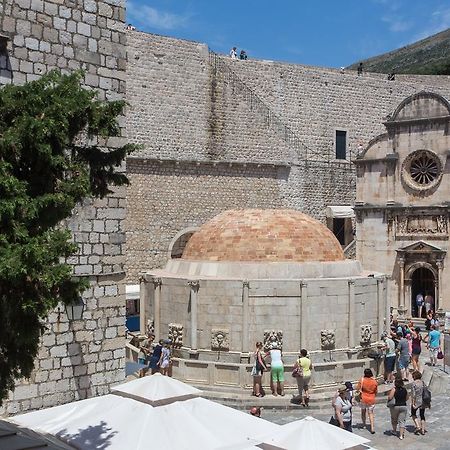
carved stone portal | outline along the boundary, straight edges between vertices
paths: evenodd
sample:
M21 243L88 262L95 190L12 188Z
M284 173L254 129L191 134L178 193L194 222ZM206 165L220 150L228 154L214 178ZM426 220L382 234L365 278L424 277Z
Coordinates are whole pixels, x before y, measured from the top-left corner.
M322 350L327 350L334 349L335 345L335 331L333 330L328 330L324 329L326 330L321 330L321 346Z
M283 341L283 332L280 330L265 330L264 333L264 348L267 352L268 351L272 349L282 349Z
M360 330L361 328L361 344L366 345L370 344L372 336L372 325L368 324L364 324L366 325L361 325Z
M214 350L229 350L229 330L219 329L212 329L211 334L211 349Z
M176 348L181 348L183 344L183 325L175 323L169 323L169 332L168 337L171 342L173 347Z

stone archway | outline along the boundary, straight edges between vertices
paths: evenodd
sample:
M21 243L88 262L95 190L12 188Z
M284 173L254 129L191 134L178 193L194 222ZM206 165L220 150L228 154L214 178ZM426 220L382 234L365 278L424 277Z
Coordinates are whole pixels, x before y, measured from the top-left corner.
M411 315L417 316L417 309L415 299L420 290L429 291L435 302L435 309L439 308L442 293L440 289L442 278L443 261L446 251L423 241L418 241L407 246L397 250L397 262L399 270L399 296L398 311L401 316L412 314ZM425 292L421 293L425 296Z
M174 259L181 258L185 247L187 243L192 236L199 228L197 227L190 227L182 230L175 235L171 242L169 246L168 253L168 259Z
M418 317L418 309L416 303L416 298L419 293L425 298L426 295L431 295L435 300L438 296L437 293L437 281L435 271L426 265L422 265L413 269L410 274L410 302L411 312L413 317ZM422 310L422 314L421 316L423 319L426 315L425 306Z

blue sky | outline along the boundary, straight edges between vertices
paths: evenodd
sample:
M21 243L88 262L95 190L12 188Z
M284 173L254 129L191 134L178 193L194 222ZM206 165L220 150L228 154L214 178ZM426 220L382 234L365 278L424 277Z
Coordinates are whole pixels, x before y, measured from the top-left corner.
M335 67L346 66L354 62L392 50L444 30L450 27L450 0L249 0L127 0L127 21L133 24L138 30L206 43L214 51L228 53L232 46L245 49L250 57L284 61L318 66Z

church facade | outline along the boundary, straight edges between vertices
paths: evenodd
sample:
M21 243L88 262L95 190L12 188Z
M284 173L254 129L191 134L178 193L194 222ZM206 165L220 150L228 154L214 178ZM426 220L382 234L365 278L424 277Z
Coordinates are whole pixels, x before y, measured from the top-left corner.
M432 310L450 310L450 301L445 294L450 288L448 249L449 232L448 227L449 210L450 166L450 103L442 96L431 92L423 91L404 99L384 123L386 132L375 137L356 161L357 171L357 188L355 209L357 222L357 255L366 269L386 273L391 278L390 289L391 304L400 316L419 316L417 300L423 297ZM420 315L425 316L425 306Z

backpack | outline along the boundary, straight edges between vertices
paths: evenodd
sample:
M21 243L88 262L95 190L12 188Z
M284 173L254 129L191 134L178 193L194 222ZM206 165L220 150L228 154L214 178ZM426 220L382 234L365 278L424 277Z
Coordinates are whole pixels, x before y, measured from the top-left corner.
M424 407L430 408L431 406L431 392L428 387L424 384L423 383L422 399L422 403Z

